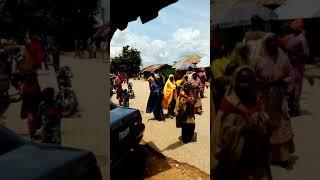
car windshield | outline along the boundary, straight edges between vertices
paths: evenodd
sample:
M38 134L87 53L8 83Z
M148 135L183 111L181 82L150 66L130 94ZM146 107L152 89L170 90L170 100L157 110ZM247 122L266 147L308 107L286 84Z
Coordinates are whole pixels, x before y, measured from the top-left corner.
M110 110L112 110L118 107L117 106L117 105L111 102L110 103Z

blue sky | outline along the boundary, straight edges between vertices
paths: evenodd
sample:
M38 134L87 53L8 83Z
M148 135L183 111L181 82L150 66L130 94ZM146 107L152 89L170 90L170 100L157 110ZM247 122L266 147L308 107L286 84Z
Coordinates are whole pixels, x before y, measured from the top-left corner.
M180 0L176 3L168 6L160 11L157 18L144 24L141 23L140 18L136 21L129 23L128 27L123 31L117 30L111 42L111 57L117 56L120 52L123 46L129 45L140 50L143 61L143 65L146 66L151 64L164 63L173 64L173 62L178 60L189 54L197 54L209 60L210 44L210 0Z

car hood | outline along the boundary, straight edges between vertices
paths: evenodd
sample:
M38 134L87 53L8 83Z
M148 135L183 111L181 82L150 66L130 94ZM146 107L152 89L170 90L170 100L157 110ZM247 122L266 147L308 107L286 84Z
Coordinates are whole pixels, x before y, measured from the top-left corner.
M127 118L138 110L129 108L124 108L118 107L110 111L110 124L111 130L115 129L119 127L123 124L126 119Z
M85 159L89 159L94 158L93 154L88 151L80 150L69 148L65 148L49 145L40 145L26 144L14 150L4 154L0 158L0 179L23 179L27 180L48 179L52 179L60 177L65 177L65 174L73 170L75 166L81 167L81 163ZM96 159L91 159L94 161Z

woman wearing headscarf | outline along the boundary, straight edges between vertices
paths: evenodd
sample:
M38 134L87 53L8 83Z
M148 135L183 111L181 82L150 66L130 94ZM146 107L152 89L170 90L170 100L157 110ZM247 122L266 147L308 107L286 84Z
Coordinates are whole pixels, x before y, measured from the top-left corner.
M213 77L212 78L212 84L214 92L213 99L215 105L215 109L216 111L219 109L220 103L222 99L224 96L226 90L225 73L227 68L230 63L230 60L225 57L225 54L223 49L222 48L219 48L213 53L215 57L213 61L211 64L211 69Z
M211 157L213 178L219 180L247 180L251 179L258 180L272 180L269 163L269 153L270 133L268 122L268 117L267 113L263 111L263 103L257 99L256 92L255 75L254 70L247 66L244 66L237 69L233 76L232 82L221 104L220 109L214 121L212 130L211 131Z
M149 84L149 88L151 91L151 88L155 80L154 75L155 74L151 73L147 80Z
M188 76L186 75L185 74L182 78L176 81L176 86L177 92L176 90L177 94L178 96L180 92L180 90L181 90L184 83L188 82Z
M200 94L201 81L198 76L197 73L193 72L192 75L193 76L189 79L189 83L191 87L192 93L194 97L196 103L194 105L196 115L197 114L201 114L202 112L202 105L201 101Z
M159 76L155 76L156 80L153 83L151 87L151 90L149 98L147 103L147 107L146 112L149 113L153 113L156 120L163 120L164 118L163 108L162 101L162 97L161 92L162 94L161 80Z
M265 109L270 117L271 124L273 124L274 129L272 130L271 143L271 158L272 162L286 168L290 166L289 158L290 154L294 152L293 133L289 116L287 111L286 102L286 91L291 90L286 87L292 81L293 77L292 67L286 54L279 48L278 41L276 35L271 33L267 34L263 42L263 50L260 58L255 68L256 72L257 78L261 86L259 93L260 97L263 101L265 105Z
M173 119L174 115L175 102L176 96L176 86L175 82L174 77L171 73L165 85L163 92L163 108L168 110L168 114L169 118Z
M204 98L204 93L206 85L206 83L205 85L207 77L206 75L205 68L201 68L200 73L199 71L198 75L201 81L200 93L200 97L203 98Z
M264 37L266 33L264 30L264 27L265 23L263 19L258 16L254 16L251 18L251 22L252 26L251 30L246 33L244 38L243 41L244 43L248 45L250 53L249 56L250 62L251 64L255 64L257 60L260 55L262 46L262 42Z
M178 128L182 127L182 140L185 144L191 141L194 134L195 126L195 111L194 106L195 102L196 102L192 93L190 84L187 82L185 83L184 83L180 92L177 98L175 113L176 113L176 127Z
M309 56L309 49L307 41L305 35L304 27L304 23L303 20L299 19L294 21L293 21L290 26L293 31L293 34L289 35L287 44L286 48L293 68L295 73L295 80L293 86L293 90L294 88L293 94L291 98L290 104L292 107L292 115L299 115L300 108L299 107L300 98L302 90L302 85L304 70L304 65L306 61Z
M234 63L240 66L248 65L252 65L251 64L249 57L249 53L250 54L248 46L244 43L241 42L237 43L230 56L228 59L229 59L231 63Z

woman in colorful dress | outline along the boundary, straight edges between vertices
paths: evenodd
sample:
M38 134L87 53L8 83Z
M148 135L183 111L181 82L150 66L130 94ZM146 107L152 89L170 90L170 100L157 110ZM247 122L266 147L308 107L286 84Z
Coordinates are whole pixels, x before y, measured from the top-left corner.
M174 77L171 73L165 85L163 93L163 109L167 109L168 110L168 114L169 118L173 119L174 115L174 111L176 102L176 86L175 82Z
M200 97L203 98L204 98L204 93L206 86L206 82L207 78L205 70L205 68L201 68L200 73L199 71L198 75L201 81L200 93Z
M196 72L192 73L192 76L189 81L190 87L191 85L192 93L193 95L196 103L194 104L195 108L195 113L198 114L202 114L202 105L201 101L200 94L201 81L198 76Z
M238 42L233 50L233 51L228 59L229 59L231 63L234 63L240 66L249 65L247 66L251 65L251 62L249 58L250 50L248 46L244 43L240 42L239 43Z
M304 64L305 64L310 53L309 54L309 49L307 41L305 35L304 27L304 23L303 20L299 19L297 20L296 20L291 23L291 27L294 32L294 33L288 36L288 40L286 48L287 51L293 68L295 73L295 80L293 84L293 88L294 90L290 99L290 104L292 108L291 114L294 115L299 115L300 113L300 99L302 90L302 86L304 71Z
M176 90L178 96L180 92L180 90L181 90L184 83L188 82L188 76L186 75L185 74L182 78L176 81Z
M257 80L262 86L259 91L259 95L265 105L265 111L269 114L271 123L274 128L272 132L271 143L271 159L273 163L288 168L290 167L290 154L294 152L293 136L294 136L291 124L286 105L286 96L285 92L292 90L287 88L287 85L291 83L294 76L288 56L279 48L277 37L271 33L267 34L263 42L263 49L262 54L255 68L256 72Z
M163 110L161 90L162 91L161 83L161 79L159 76L155 76L156 80L153 83L151 87L151 90L147 104L146 113L153 113L156 120L160 120L160 121L164 120L164 115Z
M258 16L253 16L251 19L252 29L246 33L244 38L243 41L249 48L250 54L249 53L250 64L254 65L255 63L256 65L257 60L260 55L262 46L262 42L264 37L266 33L264 30L264 27L265 23L263 19Z
M178 128L182 127L182 142L187 143L191 141L194 134L195 126L195 110L194 105L196 102L191 90L191 85L190 87L189 83L184 83L182 88L177 98L177 101L175 109L176 119L176 127Z
M211 160L213 169L211 169L213 179L220 180L272 180L269 163L269 155L270 133L268 122L268 117L267 113L263 111L263 104L257 99L256 92L256 86L254 70L247 66L244 66L237 69L233 76L232 82L224 98L221 103L220 109L213 123L213 128L211 131Z

